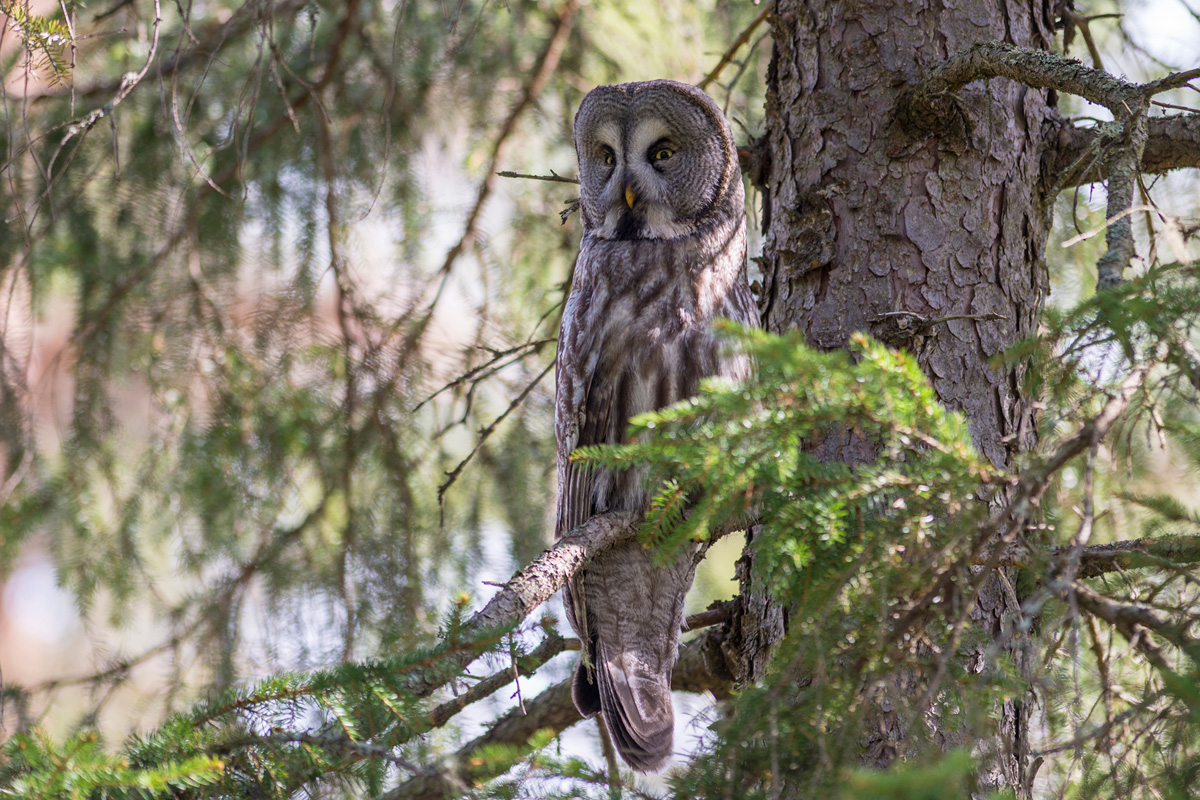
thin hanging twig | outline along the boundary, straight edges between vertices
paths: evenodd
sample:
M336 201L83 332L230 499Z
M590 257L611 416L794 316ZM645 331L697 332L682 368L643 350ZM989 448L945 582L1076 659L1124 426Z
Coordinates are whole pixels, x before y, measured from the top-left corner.
M525 388L493 422L480 431L478 441L470 453L452 470L447 473L448 477L438 489L438 500L441 505L446 492L457 479L463 470L479 451L497 428L510 413L522 404L525 399L533 390L551 371L554 367L556 361L551 361L535 379L528 384Z

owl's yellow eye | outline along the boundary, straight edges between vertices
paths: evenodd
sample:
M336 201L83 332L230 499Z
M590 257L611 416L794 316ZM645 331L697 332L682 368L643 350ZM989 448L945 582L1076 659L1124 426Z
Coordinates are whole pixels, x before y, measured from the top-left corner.
M656 150L653 155L654 161L664 161L672 157L674 153L671 149L663 147Z
M615 154L609 152L604 155L604 164L607 166L611 166L615 165Z

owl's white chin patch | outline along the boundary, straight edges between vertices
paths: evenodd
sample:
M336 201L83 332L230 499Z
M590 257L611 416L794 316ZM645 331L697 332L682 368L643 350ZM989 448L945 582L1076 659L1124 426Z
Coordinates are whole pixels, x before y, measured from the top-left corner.
M631 238L654 239L669 239L690 235L693 231L690 226L675 219L673 212L667 206L657 203L649 203L632 213L637 224L631 225L631 212L621 207L613 207L607 213L603 225L595 232L600 238L611 239L627 239ZM630 235L631 228L636 230L636 235Z
M693 233L692 227L676 220L672 211L663 205L653 204L647 207L645 217L645 228L648 235L653 238L673 238Z

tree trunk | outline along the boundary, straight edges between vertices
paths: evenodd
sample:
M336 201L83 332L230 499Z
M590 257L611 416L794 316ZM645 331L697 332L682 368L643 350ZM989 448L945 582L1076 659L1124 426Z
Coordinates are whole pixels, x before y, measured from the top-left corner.
M1050 203L1040 173L1048 135L1056 123L1053 95L1004 79L974 82L959 92L965 124L935 136L912 134L895 113L906 89L946 57L966 50L976 42L995 39L1032 49L1049 49L1053 38L1051 11L1040 3L997 0L981 3L814 0L778 0L773 22L775 49L768 78L764 219L766 240L760 301L766 326L775 332L799 328L818 349L841 348L854 330L914 352L944 404L966 413L978 449L997 466L1009 466L1015 453L1033 444L1032 403L1024 390L1024 368L996 369L987 360L1034 329L1048 288L1043 256L1050 224ZM726 660L743 666L740 679L757 678L774 642L760 633L781 629L780 610L743 585L749 603L732 627ZM972 743L994 755L983 761L982 784L1024 792L1022 703L1009 703L999 711L995 740ZM904 736L899 715L881 712L863 736L863 763L885 765ZM999 634L1004 618L1017 610L1017 598L995 578L976 605L976 622L992 637ZM856 463L872 457L868 443L849 435L821 443L822 457ZM992 317L946 321L926 328L919 323L954 315ZM977 672L988 668L979 652L966 667ZM738 629L756 633L738 638Z

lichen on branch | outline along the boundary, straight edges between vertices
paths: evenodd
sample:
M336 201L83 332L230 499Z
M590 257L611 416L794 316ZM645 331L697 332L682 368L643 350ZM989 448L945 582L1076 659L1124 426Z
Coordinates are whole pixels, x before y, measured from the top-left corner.
M1108 181L1106 251L1097 262L1098 288L1105 289L1121 283L1123 270L1130 265L1135 252L1130 221L1126 212L1131 206L1149 134L1146 112L1153 96L1187 84L1200 75L1200 69L1175 73L1146 84L1129 83L1101 70L1091 68L1075 60L1044 51L1026 49L995 41L978 43L965 52L947 59L910 89L901 101L897 116L903 126L929 135L956 122L961 114L954 92L974 80L1005 77L1035 88L1048 89L1073 94L1109 109L1120 129L1099 160L1104 163Z

